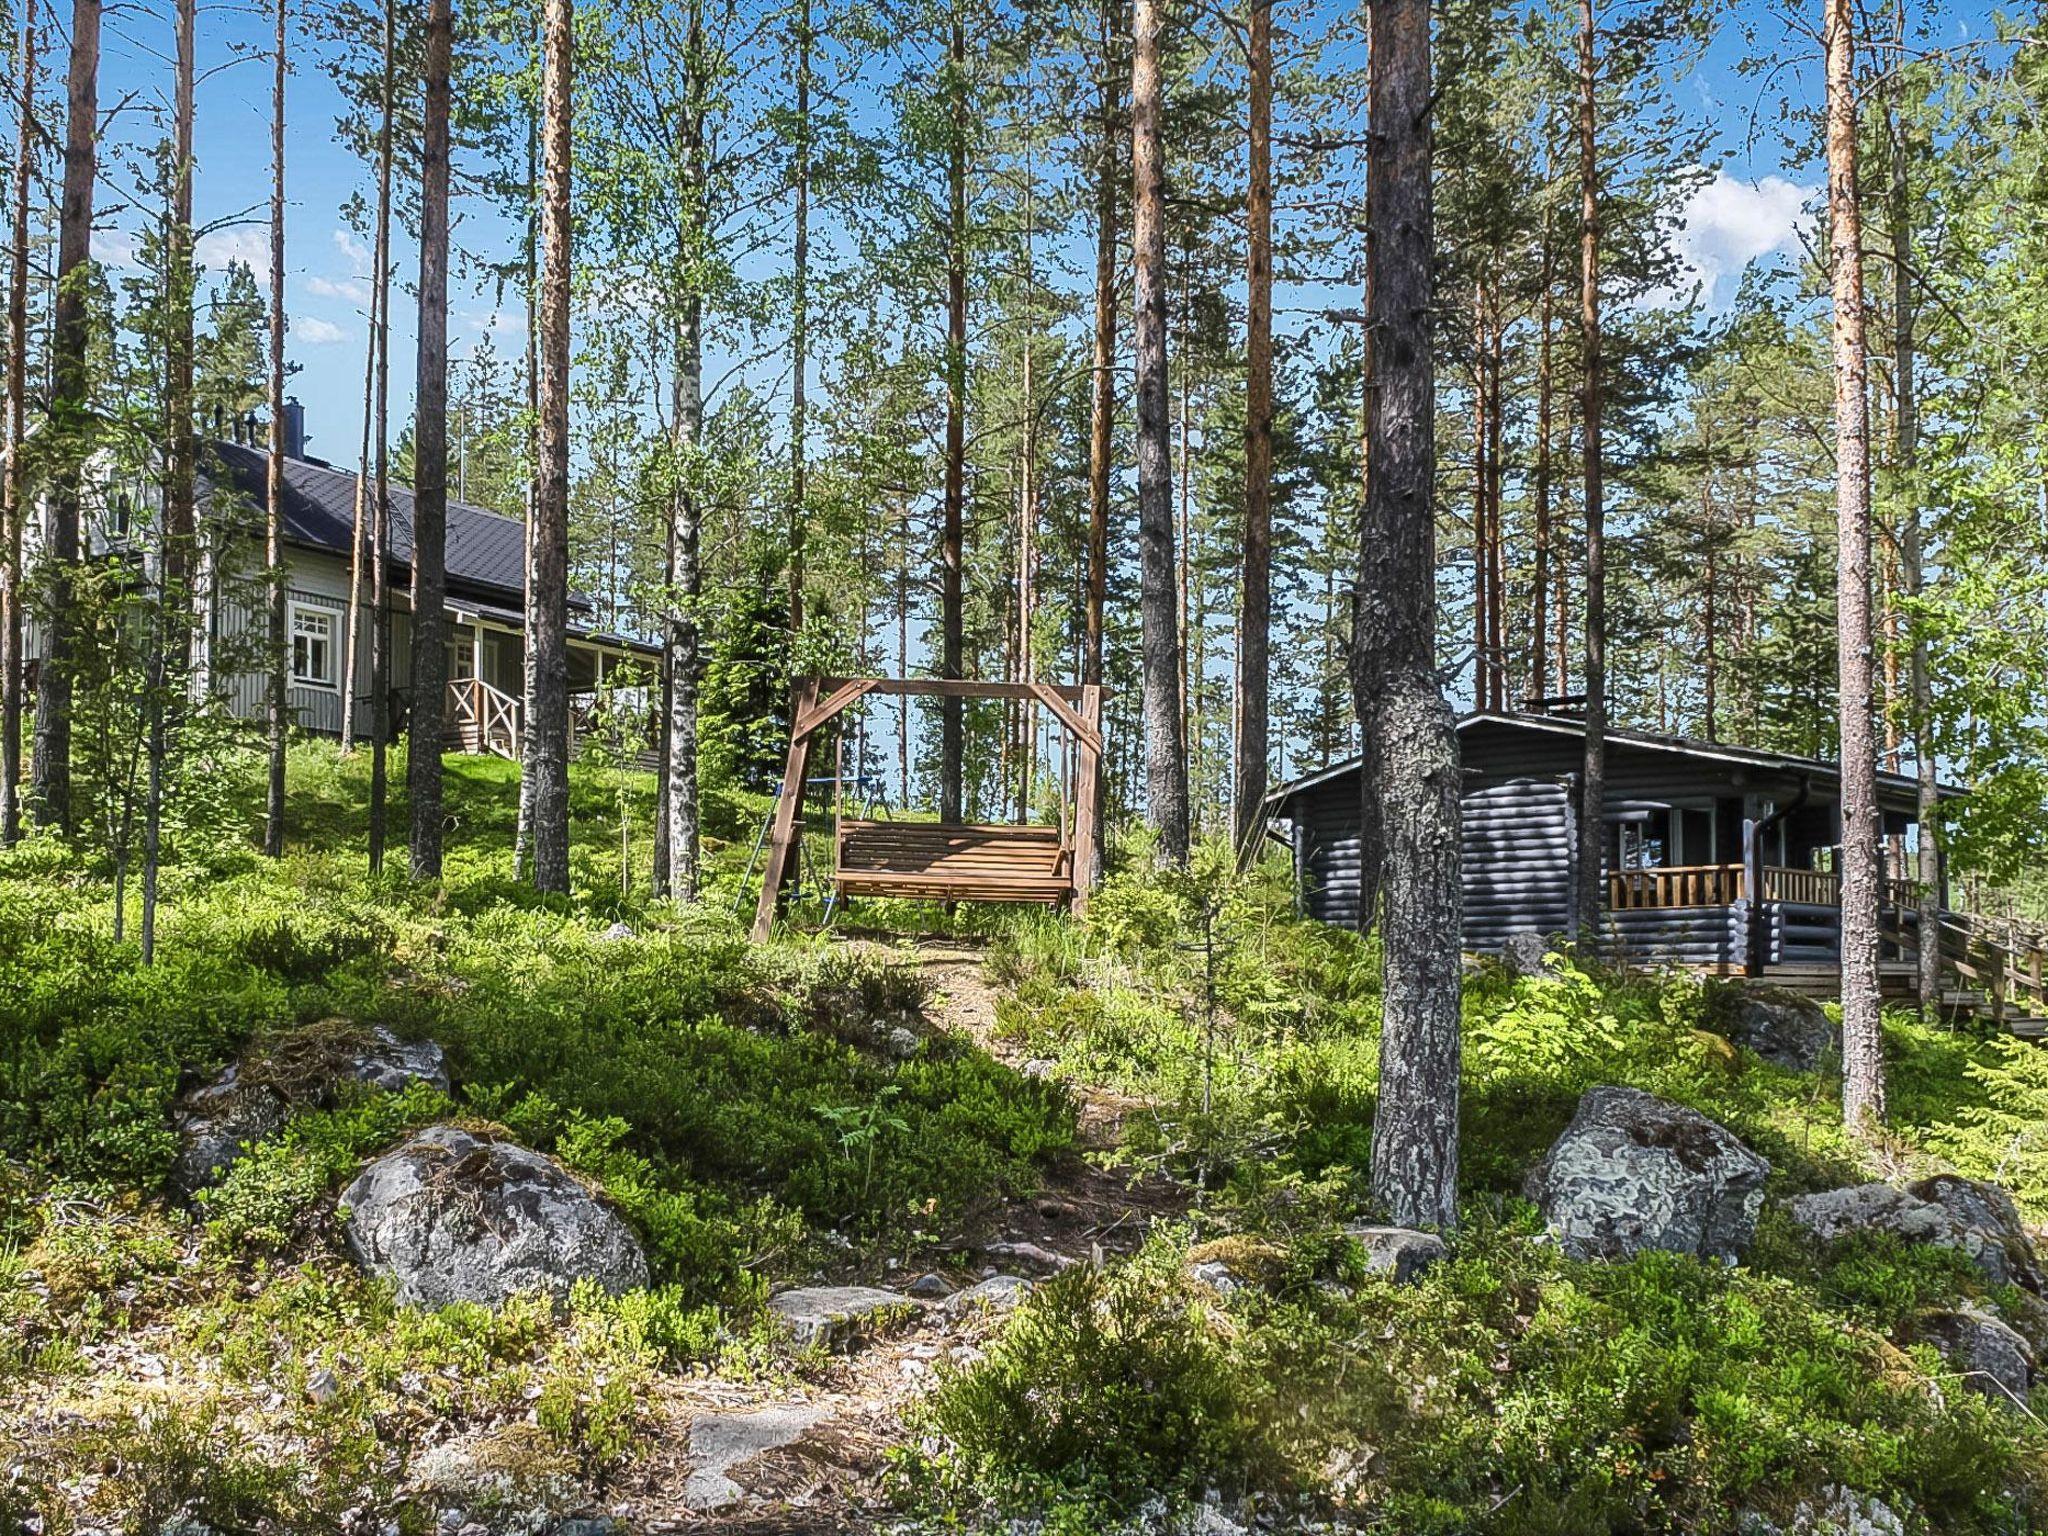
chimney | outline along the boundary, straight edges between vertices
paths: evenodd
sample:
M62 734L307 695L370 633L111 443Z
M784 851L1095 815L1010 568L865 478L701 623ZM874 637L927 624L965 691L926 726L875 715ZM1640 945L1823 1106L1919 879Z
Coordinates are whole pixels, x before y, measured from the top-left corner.
M296 398L287 398L283 407L283 449L286 457L292 459L303 459L305 455L306 434L304 408Z

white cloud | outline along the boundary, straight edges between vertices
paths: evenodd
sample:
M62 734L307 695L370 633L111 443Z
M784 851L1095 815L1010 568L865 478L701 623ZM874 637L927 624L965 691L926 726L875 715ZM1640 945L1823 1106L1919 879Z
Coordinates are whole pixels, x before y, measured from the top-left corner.
M347 341L351 334L341 327L318 317L302 317L292 321L290 325L291 335L302 343L313 346L331 345Z
M267 228L251 225L238 225L210 231L200 236L195 249L198 261L212 273L221 273L232 260L241 262L258 272L267 271L269 263L269 238Z
M354 278L332 279L318 275L311 275L306 278L303 285L306 291L317 297L336 299L359 305L368 305L370 298L370 292L366 284Z
M342 227L332 229L332 240L335 247L347 260L353 270L364 270L373 266L373 253L357 239L351 231Z
M1752 262L1798 249L1797 231L1812 191L1780 176L1770 175L1748 182L1720 170L1693 194L1682 218L1678 239L1679 253L1691 277L1701 283L1707 302L1713 303L1722 284L1735 281Z
M119 270L134 267L138 260L138 244L132 232L118 228L94 229L91 239L91 254L100 265L108 269Z

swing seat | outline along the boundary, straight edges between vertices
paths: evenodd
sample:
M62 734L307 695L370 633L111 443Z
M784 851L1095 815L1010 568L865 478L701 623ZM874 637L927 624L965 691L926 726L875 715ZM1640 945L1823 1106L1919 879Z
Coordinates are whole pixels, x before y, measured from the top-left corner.
M1073 850L1057 826L987 825L845 819L838 826L835 878L840 894L969 901L1058 904L1073 895Z

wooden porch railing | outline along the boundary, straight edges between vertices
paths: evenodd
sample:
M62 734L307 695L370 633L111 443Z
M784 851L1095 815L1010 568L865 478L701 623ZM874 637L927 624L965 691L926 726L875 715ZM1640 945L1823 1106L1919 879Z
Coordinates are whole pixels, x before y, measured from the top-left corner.
M521 701L476 677L451 680L449 684L449 733L451 744L459 751L475 754L492 754L515 760L519 757L521 733Z
M1657 867L1611 871L1608 877L1609 907L1619 910L1728 905L1747 897L1749 881L1744 865L1732 864ZM1833 873L1767 865L1762 872L1764 901L1823 907L1840 906L1840 879ZM1917 903L1917 889L1912 882L1886 879L1882 884L1881 901L1887 910L1911 910Z

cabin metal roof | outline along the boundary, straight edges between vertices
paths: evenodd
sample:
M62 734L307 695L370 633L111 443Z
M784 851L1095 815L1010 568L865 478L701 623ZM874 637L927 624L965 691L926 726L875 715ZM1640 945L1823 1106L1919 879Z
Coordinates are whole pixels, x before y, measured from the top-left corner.
M1839 782L1839 764L1833 761L1610 726L1605 739L1611 744L1693 760ZM1483 711L1466 714L1455 725L1461 735L1476 726L1494 726L1583 739L1584 721L1566 716ZM1356 756L1276 789L1268 797L1268 804L1276 808L1302 792L1358 772L1363 758ZM1912 776L1881 771L1877 775L1880 788L1910 794L1918 788ZM1961 788L1945 784L1937 787L1942 798L1953 798L1965 793Z
M524 608L524 541L522 521L451 497L447 505L446 573L453 598L465 590L509 601L516 611ZM347 557L350 549L358 475L316 460L286 457L284 466L283 531L290 542ZM227 440L211 440L201 454L202 472L225 473L235 492L259 509L265 504L268 451ZM415 503L413 491L394 482L389 487L391 550L394 563L410 571ZM592 607L588 597L571 592L570 608L584 612Z

